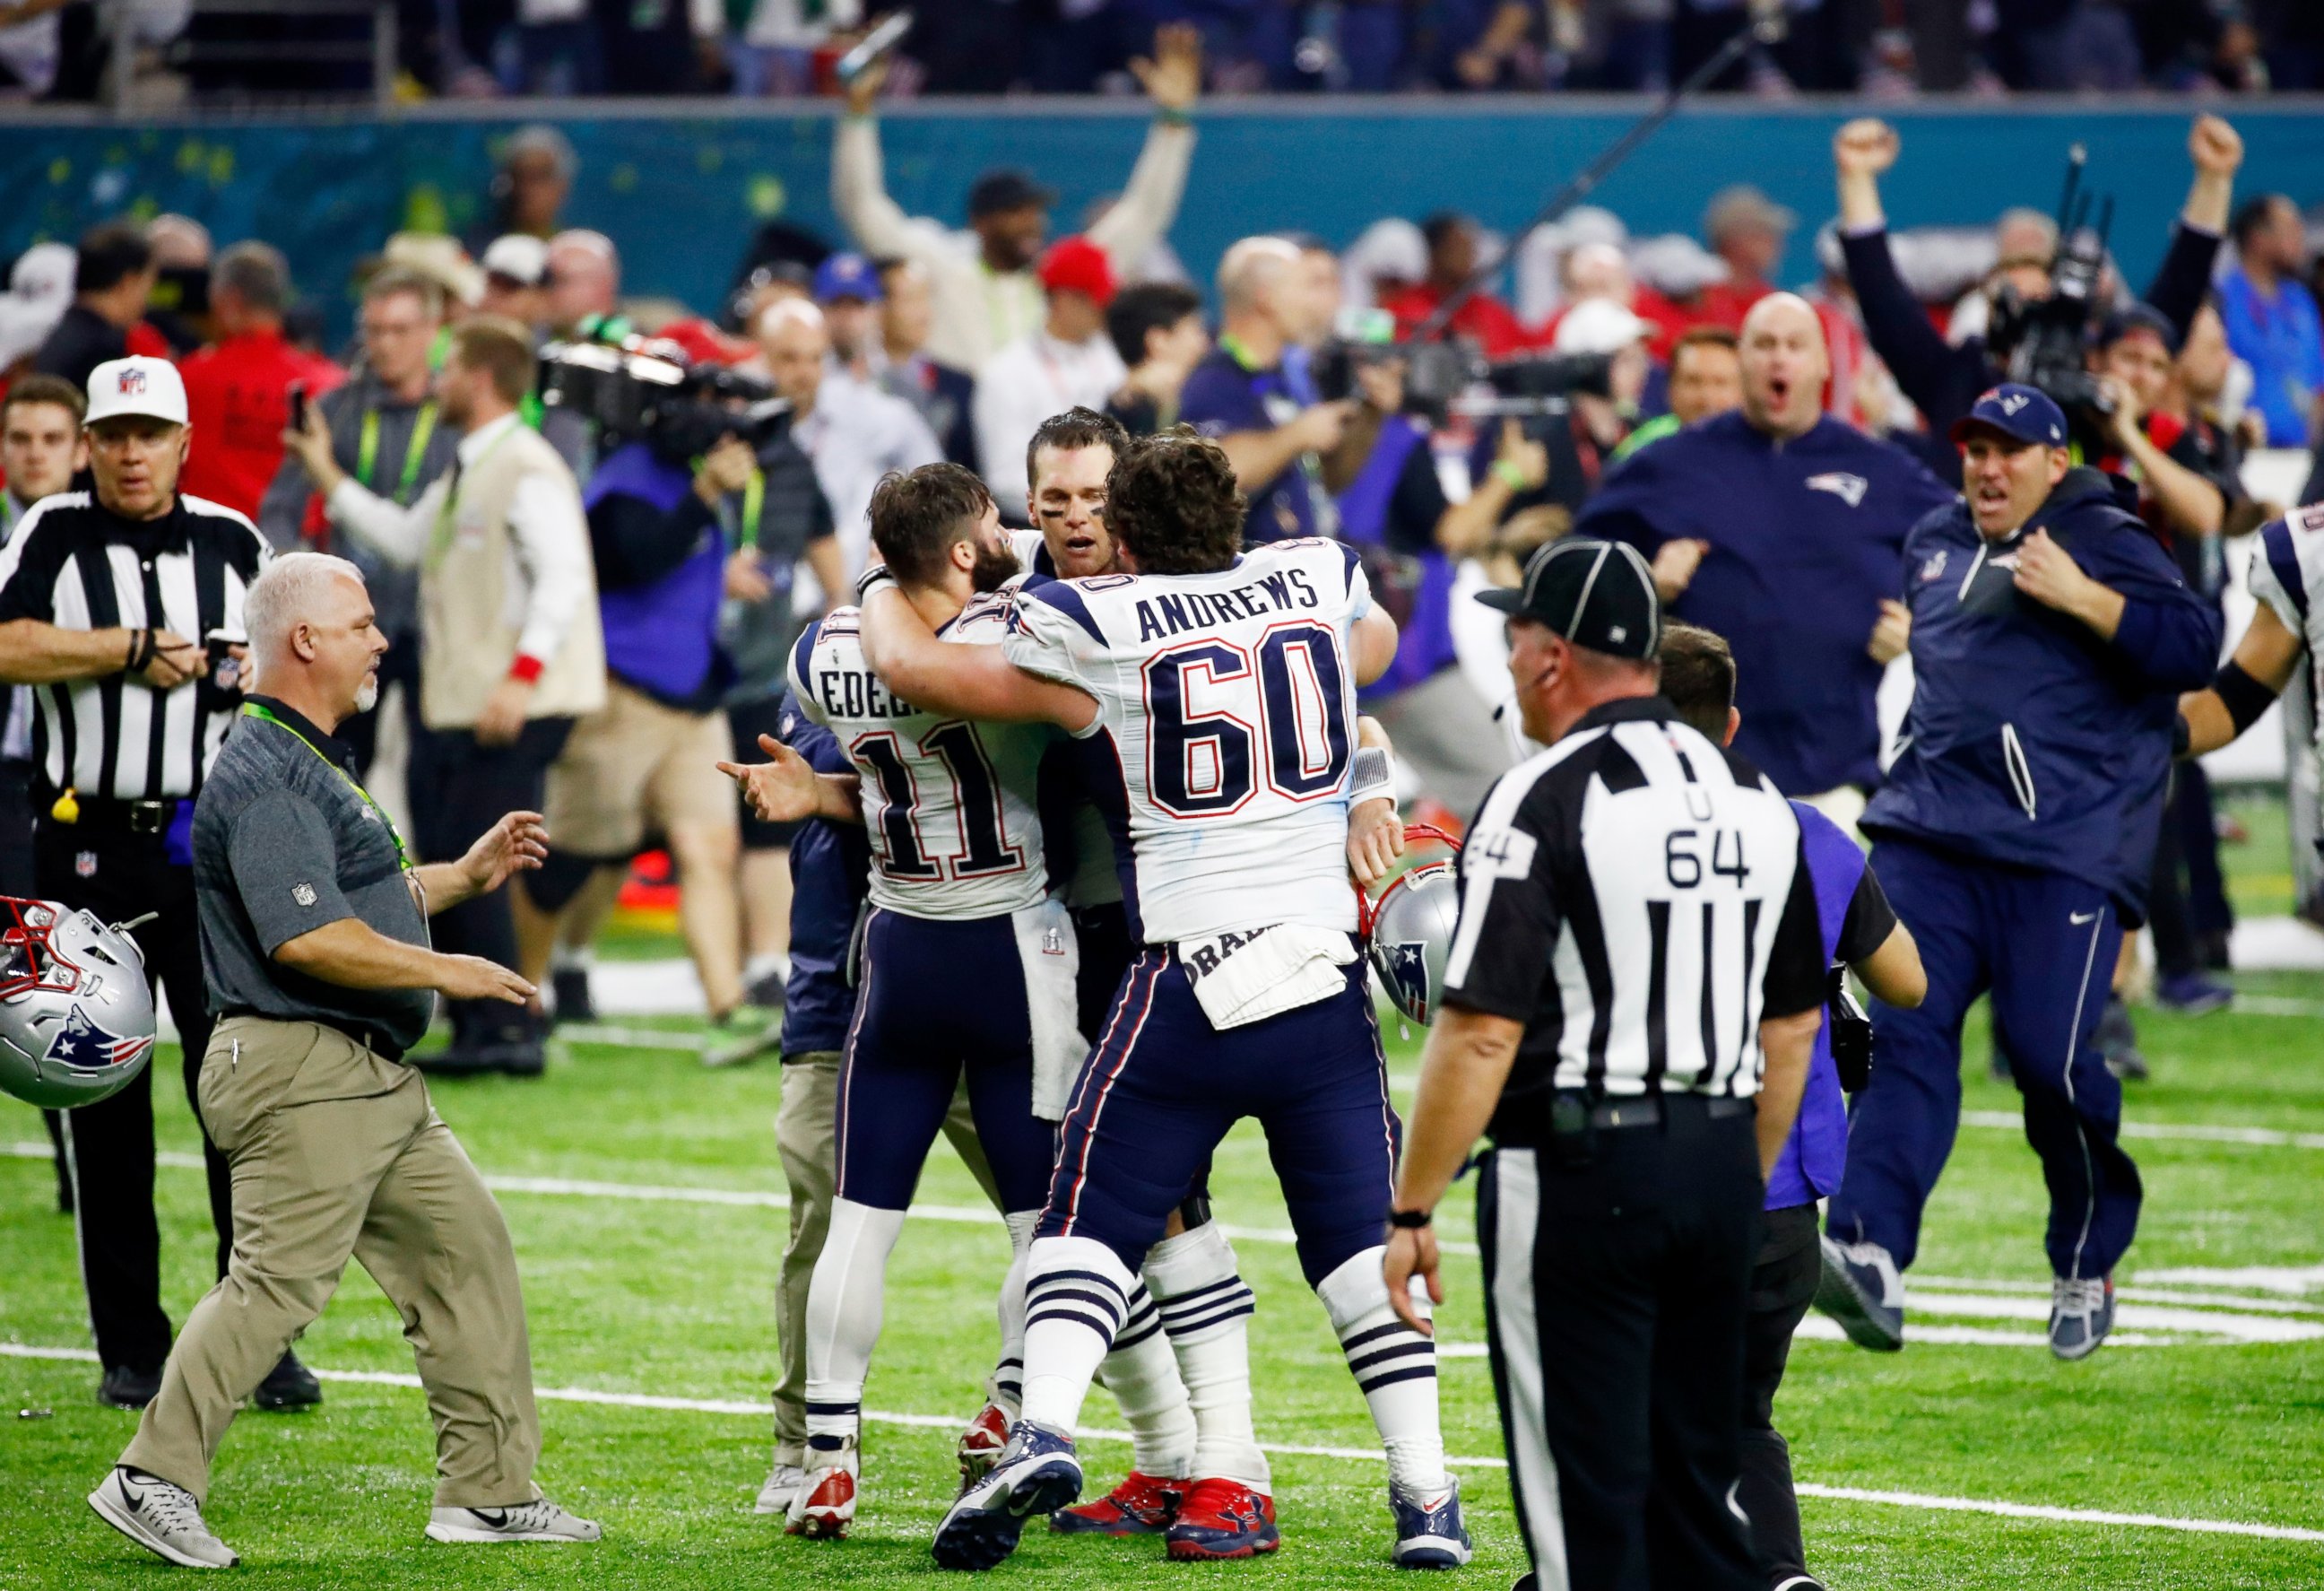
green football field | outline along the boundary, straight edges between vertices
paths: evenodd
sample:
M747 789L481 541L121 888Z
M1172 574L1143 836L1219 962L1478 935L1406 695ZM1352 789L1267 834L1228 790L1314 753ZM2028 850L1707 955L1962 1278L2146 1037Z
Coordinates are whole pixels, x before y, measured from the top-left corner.
M226 1441L209 1515L254 1585L296 1587L887 1586L934 1577L925 1540L951 1493L953 1438L995 1350L991 1302L1005 1239L949 1151L939 1147L899 1249L867 1403L866 1502L856 1536L839 1545L794 1541L749 1510L767 1463L772 1273L786 1226L772 1135L778 1068L701 1069L688 1023L671 1021L566 1044L546 1079L440 1085L437 1101L500 1191L522 1263L547 1443L540 1479L554 1497L604 1523L598 1547L445 1548L422 1540L431 1475L428 1421L392 1314L359 1270L300 1346L329 1380L325 1407L304 1416L244 1415ZM2116 1342L2082 1365L2058 1364L2039 1345L2046 1293L2038 1168L2010 1121L2014 1093L1984 1078L1982 1034L1972 1034L1969 1124L1931 1214L1908 1351L1877 1357L1821 1337L1801 1341L1779 1409L1803 1483L1812 1562L1839 1588L2324 1586L2324 976L2246 976L2240 1009L2195 1021L2142 1016L2157 1080L2135 1092L2128 1114L2150 1193ZM1029 1538L1001 1578L1062 1586L1233 1579L1311 1587L1390 1580L1382 1475L1366 1416L1318 1307L1301 1284L1259 1137L1240 1133L1222 1149L1214 1187L1261 1306L1251 1334L1259 1432L1275 1455L1284 1549L1269 1561L1199 1568L1165 1563L1155 1542ZM97 1406L69 1220L56 1214L33 1114L6 1105L0 1161L1 1586L142 1586L177 1574L103 1527L81 1501L129 1435L134 1417ZM1443 1318L1444 1423L1480 1550L1468 1581L1501 1587L1525 1567L1500 1467L1472 1253L1453 1257ZM162 1205L168 1307L180 1320L207 1282L209 1244L192 1124L164 1054ZM1094 1481L1110 1485L1128 1449L1098 1433L1084 1448ZM1406 1098L1417 1045L1395 1042L1390 1070ZM1464 1187L1442 1221L1448 1238L1470 1235ZM1120 1423L1102 1392L1086 1418L1100 1434Z

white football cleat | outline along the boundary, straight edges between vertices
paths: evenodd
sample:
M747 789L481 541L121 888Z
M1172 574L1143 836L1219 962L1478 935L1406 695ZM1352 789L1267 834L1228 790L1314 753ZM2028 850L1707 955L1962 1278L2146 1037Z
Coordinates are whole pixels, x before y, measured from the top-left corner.
M170 1482L118 1465L87 1499L97 1513L127 1538L171 1563L193 1568L228 1568L238 1564L238 1555L210 1532L191 1494Z
M575 1515L546 1498L505 1508L434 1507L425 1534L433 1540L448 1543L494 1543L536 1541L563 1544L597 1541L603 1534L599 1524Z
M776 1464L755 1500L754 1512L760 1516L787 1513L794 1499L804 1489L807 1471L797 1464Z

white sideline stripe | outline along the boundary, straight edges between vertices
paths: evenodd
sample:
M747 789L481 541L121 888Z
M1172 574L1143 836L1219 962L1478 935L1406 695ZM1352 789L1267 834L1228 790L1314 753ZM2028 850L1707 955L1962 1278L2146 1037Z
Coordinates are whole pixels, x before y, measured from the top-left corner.
M1891 1491L1796 1483L1798 1494L1825 1500L1862 1502L1930 1511L1964 1512L2063 1523L2137 1527L2282 1540L2324 1542L2324 1529L2078 1509ZM592 1405L758 1418L769 1415L769 1406L759 1401L696 1400L570 1388L536 1388L535 1399ZM1379 1449L1262 1442L1259 1448L1272 1454L1380 1462L1384 1457ZM316 1370L320 1380L418 1390L421 1384L417 1375L392 1373ZM96 1363L93 1350L0 1343L0 1357ZM955 1429L958 1417L904 1414L865 1410L864 1420L918 1429ZM1444 1463L1458 1468L1503 1469L1508 1462L1499 1457L1448 1456ZM1128 1443L1129 1432L1091 1429L1079 1433L1084 1439Z
M554 1030L553 1038L588 1046L680 1050L699 1053L710 1047L708 1035L668 1030L643 1029L598 1023L564 1025Z
M1794 1485L1799 1495L1821 1499L1879 1503L1922 1510L1985 1513L2000 1517L2098 1525L2139 1527L2287 1540L2324 1542L2324 1530L2049 1506L1799 1483Z
M789 1208L788 1195L769 1191L676 1186L640 1185L589 1179L487 1174L484 1179L487 1187L497 1193L781 1209ZM1001 1226L1001 1215L987 1207L915 1204L908 1214L927 1220L991 1226ZM1217 1229L1230 1239L1282 1244L1295 1244L1296 1235L1287 1228L1260 1228L1220 1223ZM53 1156L52 1145L42 1141L20 1141L0 1145L0 1157L46 1160ZM198 1155L167 1151L156 1152L156 1164L174 1169L203 1169L204 1162ZM1473 1255L1478 1253L1475 1244L1444 1240L1438 1245L1443 1253Z
M770 1407L767 1401L715 1400L605 1392L594 1389L536 1387L535 1400L600 1406L754 1418L770 1418ZM422 1380L412 1374L313 1369L319 1380L423 1391ZM1261 1449L1273 1454L1384 1462L1380 1449L1261 1442ZM0 1343L0 1357L96 1363L98 1355L90 1349ZM862 1417L868 1421L911 1428L957 1430L963 1423L957 1416L913 1414L865 1410ZM1470 1468L1505 1468L1507 1462L1499 1457L1446 1456L1448 1466ZM1087 1428L1078 1431L1079 1439L1127 1444L1133 1439L1128 1431Z
M2129 1121L2121 1124L2120 1135L2126 1138L2200 1141L2324 1151L2324 1133L2293 1133L2257 1127ZM1996 1111L1964 1111L1960 1118L1962 1126L2023 1131L2023 1117L2014 1113Z

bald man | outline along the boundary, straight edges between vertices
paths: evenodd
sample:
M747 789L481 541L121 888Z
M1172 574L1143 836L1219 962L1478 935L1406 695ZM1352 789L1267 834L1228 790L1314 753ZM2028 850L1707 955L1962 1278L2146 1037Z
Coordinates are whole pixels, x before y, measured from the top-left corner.
M1245 541L1253 543L1336 532L1336 514L1320 479L1320 457L1337 446L1354 407L1351 402L1320 402L1304 369L1286 370L1286 351L1319 343L1330 331L1337 283L1305 267L1299 246L1283 238L1258 236L1232 245L1221 262L1217 280L1222 309L1221 333L1213 352L1194 368L1181 393L1181 420L1219 441L1249 502Z
M1875 694L1885 665L1904 651L1909 627L1899 599L1914 572L1901 567L1904 535L1924 514L1950 504L1956 494L1906 454L1823 412L1830 363L1816 312L1798 296L1776 292L1760 300L1746 317L1741 335L1743 406L1656 443L1614 473L1579 518L1576 530L1628 541L1647 556L1672 615L1729 637L1736 652L1743 726L1735 744L1788 795L1817 803L1845 826L1853 823L1879 772Z

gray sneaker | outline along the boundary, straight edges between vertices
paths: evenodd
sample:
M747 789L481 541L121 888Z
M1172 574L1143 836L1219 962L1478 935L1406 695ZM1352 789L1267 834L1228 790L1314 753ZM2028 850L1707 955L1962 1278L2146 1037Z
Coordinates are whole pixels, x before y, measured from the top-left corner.
M1812 1306L1840 1324L1850 1342L1878 1353L1901 1350L1904 1338L1904 1298L1901 1276L1889 1253L1878 1245L1868 1243L1844 1244L1827 1235L1821 1238L1821 1274Z
M239 1564L238 1555L208 1531L193 1494L173 1484L118 1465L88 1498L95 1512L127 1538L171 1563L193 1568L228 1568Z
M542 1499L505 1508L434 1507L425 1533L430 1540L449 1543L488 1543L533 1541L558 1543L595 1542L602 1537L600 1525L574 1515L551 1501Z
M2094 1353L2113 1328L2116 1313L2115 1287L2110 1274L2095 1280L2053 1278L2053 1299L2050 1318L2049 1342L2054 1356L2065 1361L2080 1360Z

